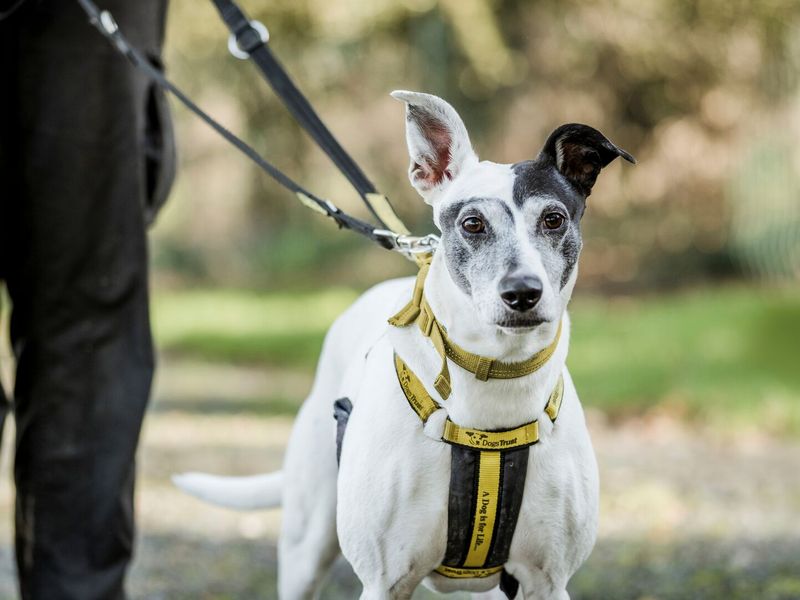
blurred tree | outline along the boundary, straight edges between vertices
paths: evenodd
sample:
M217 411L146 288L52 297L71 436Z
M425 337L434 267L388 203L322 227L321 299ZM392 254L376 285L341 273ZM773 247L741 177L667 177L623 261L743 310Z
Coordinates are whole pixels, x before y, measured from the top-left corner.
M272 46L335 133L418 232L430 230L428 210L408 187L401 106L386 96L394 88L422 89L445 97L461 111L481 157L512 162L535 156L549 131L564 121L594 124L640 159L636 169L611 168L598 183L585 220L586 251L582 260L582 286L621 286L673 285L722 274L732 275L734 264L753 264L740 235L751 219L779 219L787 240L798 231L797 174L800 157L795 144L770 145L776 131L795 141L800 133L797 115L800 54L800 4L794 0L767 0L757 3L740 0L600 0L590 3L573 0L389 0L361 1L278 0L267 5L243 1L246 9L270 28ZM220 283L274 285L299 268L326 279L346 256L346 279L364 285L383 275L406 271L402 261L374 250L317 220L178 108L183 170L178 190L157 231L156 257L163 273L209 278ZM169 63L174 77L205 105L282 168L346 208L365 214L344 181L288 116L249 64L235 62L225 51L226 33L210 3L172 2ZM781 210L756 211L765 195L778 198ZM777 170L785 174L763 189L764 174ZM775 246L797 255L796 243ZM773 272L797 275L797 266ZM745 196L752 206L741 210Z

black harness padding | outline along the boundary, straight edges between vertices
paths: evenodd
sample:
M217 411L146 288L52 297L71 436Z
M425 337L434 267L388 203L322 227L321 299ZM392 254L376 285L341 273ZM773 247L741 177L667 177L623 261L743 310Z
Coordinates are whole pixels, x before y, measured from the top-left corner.
M451 567L462 567L469 551L477 501L478 471L480 451L462 446L451 445L451 471L448 507L448 528L446 554L441 564ZM524 447L501 452L501 475L497 514L487 561L483 567L489 568L507 563L511 543L520 511L526 476L529 452L529 447ZM501 576L501 588L511 600L518 591L518 581L504 569Z
M341 450L344 436L347 424L352 411L353 405L349 398L343 397L335 401L333 415L337 423L336 446L336 452L337 466L340 462Z
M451 444L451 473L449 490L447 544L443 566L462 567L469 551L477 501L480 450ZM491 545L485 567L501 566L507 562L511 543L520 511L524 489L530 447L522 447L501 452L501 473L497 514L494 526ZM333 416L337 423L336 444L336 464L340 464L342 443L353 406L349 398L343 397L333 403ZM517 595L520 583L510 574L503 569L500 580L500 588L510 600Z
M474 516L478 479L479 453L464 447L452 445L451 450L451 466L448 507L448 527L447 546L444 559L441 564L454 567L462 566L468 551Z
M508 559L512 539L520 511L525 484L529 453L530 449L526 447L503 452L501 462L502 466L500 488L500 495L498 511L494 534L488 558L488 564L493 565L505 564Z

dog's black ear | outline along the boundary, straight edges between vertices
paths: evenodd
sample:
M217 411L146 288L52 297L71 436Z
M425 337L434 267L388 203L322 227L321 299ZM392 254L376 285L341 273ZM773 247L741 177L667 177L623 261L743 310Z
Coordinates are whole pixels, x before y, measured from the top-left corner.
M552 132L542 150L540 156L553 161L556 169L578 188L584 196L588 197L600 171L619 156L631 163L636 164L634 157L608 140L601 132L587 125L573 123L562 125Z

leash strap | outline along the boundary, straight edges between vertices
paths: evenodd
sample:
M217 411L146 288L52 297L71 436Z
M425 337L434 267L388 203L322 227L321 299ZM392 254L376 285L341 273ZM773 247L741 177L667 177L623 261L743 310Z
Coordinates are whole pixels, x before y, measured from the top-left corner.
M477 379L483 381L490 379L511 379L528 375L536 371L548 361L556 349L561 335L562 323L560 322L554 339L547 347L524 361L516 362L503 362L469 352L458 345L449 338L445 329L438 321L424 296L424 283L430 268L432 255L428 255L421 263L411 300L396 314L388 320L390 324L397 327L405 327L415 322L424 336L430 339L441 358L441 366L440 371L434 383L434 387L443 399L447 399L452 392L448 363L448 358L462 368L474 374Z
M451 470L448 507L448 536L445 557L435 572L450 578L482 578L501 573L508 597L513 599L515 592L509 593L517 582L504 570L519 514L525 483L530 446L539 442L538 420L513 429L498 431L486 431L458 426L447 418L441 440L451 445ZM397 377L406 399L423 424L440 406L429 394L420 380L396 353L394 358ZM564 388L563 377L561 375L546 404L545 412L554 423L561 407Z
M17 0L13 4L6 9L0 12L0 22L9 18L23 5L26 0Z
M255 63L263 77L280 98L287 109L332 161L360 195L374 216L386 228L401 234L409 234L408 230L397 216L386 197L379 193L358 165L344 149L321 120L305 96L297 87L268 45L269 33L260 22L250 20L233 0L212 0L231 33L230 50L238 58L249 58Z
M434 245L436 240L431 235L424 238L412 238L383 229L377 229L370 224L346 213L328 200L319 197L306 189L262 157L249 145L218 122L195 103L146 58L144 54L127 40L119 28L111 13L99 9L92 0L77 0L89 18L90 23L135 67L141 71L152 81L171 93L187 108L206 123L280 185L293 193L301 203L317 212L333 219L340 228L348 229L372 240L387 249L397 250L413 258L419 244L423 251Z

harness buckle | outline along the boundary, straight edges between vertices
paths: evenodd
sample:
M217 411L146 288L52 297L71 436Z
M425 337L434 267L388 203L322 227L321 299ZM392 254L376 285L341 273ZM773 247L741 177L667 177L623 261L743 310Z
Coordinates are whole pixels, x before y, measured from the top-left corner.
M254 30L259 34L260 44L249 44L250 49L243 49L239 44L237 34L231 33L228 39L228 51L236 58L242 60L247 60L250 56L250 52L258 45L267 43L270 38L269 32L267 28L262 22L253 19L249 23L251 29L245 29L245 32Z
M126 40L123 36L115 19L111 13L107 10L103 10L98 12L94 12L90 22L105 36L115 45L119 52L123 54L133 65L138 66L139 64L138 58L131 48Z

